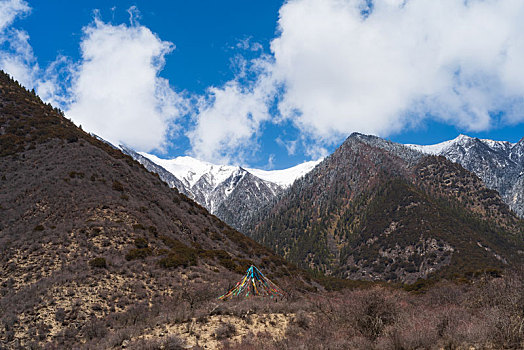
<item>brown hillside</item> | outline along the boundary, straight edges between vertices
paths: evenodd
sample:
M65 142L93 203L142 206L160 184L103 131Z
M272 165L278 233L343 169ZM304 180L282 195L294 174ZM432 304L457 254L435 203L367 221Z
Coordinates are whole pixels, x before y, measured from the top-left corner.
M17 348L37 347L47 342L66 349L111 334L117 325L139 324L143 318L177 309L181 320L188 316L197 299L213 300L239 279L250 264L256 264L285 289L292 291L309 287L300 276L301 272L267 249L229 227L188 198L169 188L156 176L128 157L77 128L57 110L42 103L38 97L24 89L2 72L0 78L0 347Z

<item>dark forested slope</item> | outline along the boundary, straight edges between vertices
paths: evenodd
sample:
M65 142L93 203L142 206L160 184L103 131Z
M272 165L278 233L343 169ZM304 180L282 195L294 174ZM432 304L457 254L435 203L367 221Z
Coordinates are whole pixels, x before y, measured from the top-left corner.
M500 198L498 193L487 188L477 176L442 157L427 156L403 146L371 136L353 134L330 156L303 178L298 180L274 205L261 213L252 223L251 236L301 266L320 270L337 276L355 279L388 280L412 283L419 278L437 275L449 276L491 268L500 269L524 258L523 224Z

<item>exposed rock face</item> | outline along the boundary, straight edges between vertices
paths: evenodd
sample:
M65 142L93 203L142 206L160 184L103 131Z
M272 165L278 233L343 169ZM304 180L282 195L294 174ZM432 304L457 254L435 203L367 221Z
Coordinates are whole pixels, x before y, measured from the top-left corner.
M520 217L524 217L524 138L515 144L503 141L484 140L476 138L472 138L464 135L459 135L456 139L439 144L426 146L412 145L408 146L426 153L445 156L447 159L460 164L465 168L480 177L488 187L498 191L503 199Z
M518 251L523 249L523 224L508 208L496 191L488 189L476 175L443 157L429 156L405 146L371 136L353 134L331 155L305 176L297 181L271 206L252 221L249 233L253 237L299 265L343 277L413 282L419 278L435 275L449 275L489 267L497 268L522 258Z
M216 216L227 222L231 222L239 231L244 232L249 221L261 208L267 205L283 191L282 187L270 182L262 180L248 172L245 172L238 175L235 182L231 181L231 186L225 188L231 191L224 201L222 201L216 211Z

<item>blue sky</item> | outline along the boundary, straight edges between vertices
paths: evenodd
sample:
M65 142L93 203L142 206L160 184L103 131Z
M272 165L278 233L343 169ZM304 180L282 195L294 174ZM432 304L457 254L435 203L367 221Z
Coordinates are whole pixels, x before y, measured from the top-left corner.
M135 5L140 12L140 23L149 28L162 39L174 43L177 47L166 60L166 65L160 73L163 77L169 78L174 87L202 94L209 85L221 85L234 77L230 67L230 59L235 52L233 48L241 39L252 38L265 46L265 50L269 52L269 42L275 35L278 10L283 1L229 1L221 2L210 0L186 1L109 1L105 0L75 1L65 1L51 0L49 1L28 1L32 9L30 14L18 21L19 26L27 31L30 36L30 42L40 63L45 65L55 60L58 53L79 59L79 46L82 36L82 28L92 22L95 10L99 11L101 19L116 24L129 23L129 14L126 10Z
M227 1L55 1L0 0L0 67L29 87L34 87L44 99L60 106L75 122L113 142L120 142L162 157L188 155L218 163L234 163L264 168L283 168L330 153L353 131L375 134L402 143L432 144L453 138L460 134L516 142L524 136L524 38L524 4L513 1L440 1L411 0L405 3L395 0L363 1L359 0Z

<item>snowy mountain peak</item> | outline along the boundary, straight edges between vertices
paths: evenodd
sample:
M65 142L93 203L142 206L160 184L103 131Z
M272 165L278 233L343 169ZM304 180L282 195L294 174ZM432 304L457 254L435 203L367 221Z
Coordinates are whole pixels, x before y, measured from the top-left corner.
M306 162L287 169L270 171L227 165L219 165L203 161L187 156L182 156L172 159L165 159L143 152L138 153L124 147L120 147L123 151L139 161L151 171L157 172L162 179L172 187L176 187L181 192L185 194L231 225L241 230L248 218L278 195L286 188L290 186L295 180L313 169L322 160Z
M140 152L138 153L164 168L170 172L188 187L191 188L200 181L206 181L212 189L216 188L219 184L223 182L235 172L240 170L238 166L218 165L203 161L187 156L182 156L171 159L163 159L147 153Z
M467 135L463 134L459 134L454 140L451 140L456 142L454 143L466 141L473 139L473 138Z
M318 164L323 160L321 159L314 161L309 161L302 163L290 168L279 170L269 170L251 169L247 169L250 173L262 179L276 184L284 188L291 186L295 180L303 176L309 172Z
M510 142L485 139L472 138L465 135L460 135L452 140L433 145L405 145L411 148L427 154L444 156L454 162L460 163L463 167L479 176L489 188L497 190L501 195L504 200L519 216L524 217L524 190L523 181L521 175L524 169L524 138L515 144Z
M463 135L461 135L455 139L447 141L442 142L437 144L430 145L426 145L406 144L407 148L408 147L426 154L437 155L441 154L443 151L452 145L459 143L462 138L459 137Z
M497 150L505 152L512 148L515 144L505 141L498 141L487 139L481 139L475 138L462 134L461 134L454 139L431 145L426 145L406 144L406 146L426 154L437 155L443 155L447 151L458 146L468 148L478 143L484 144L484 145L493 150Z
M206 181L213 189L230 177L230 176L244 172L248 172L263 180L273 183L281 187L286 188L290 186L296 179L303 176L314 168L322 159L302 163L290 168L279 170L264 170L252 168L243 168L238 166L224 165L219 165L203 161L187 156L182 156L171 159L163 159L147 153L139 152L139 154L145 157L169 171L190 188L194 186L200 181Z

